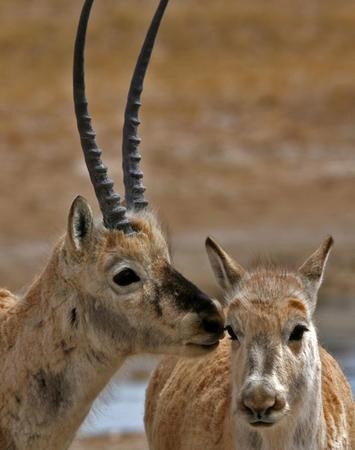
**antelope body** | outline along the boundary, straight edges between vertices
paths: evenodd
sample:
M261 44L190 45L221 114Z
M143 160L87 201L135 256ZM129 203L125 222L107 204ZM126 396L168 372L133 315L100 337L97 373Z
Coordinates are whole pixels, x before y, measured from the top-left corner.
M216 352L196 361L173 357L165 357L152 376L147 392L145 422L150 449L159 450L351 450L355 449L354 434L355 426L354 405L350 386L335 360L319 345L312 319L327 257L332 243L330 238L311 256L296 273L266 267L247 272L213 241L208 238L207 248L212 266L219 281L225 291L228 304L226 327L231 339L225 339Z
M161 0L146 38L132 81L126 110L123 145L123 155L127 210L120 202L120 198L113 190L113 184L107 177L107 168L102 164L87 108L84 80L84 48L87 23L93 0L85 0L79 25L74 56L74 98L79 131L85 158L103 216L103 221L94 221L91 210L85 199L77 197L70 210L67 231L57 244L47 265L23 297L18 298L6 290L0 290L0 450L56 450L67 448L98 394L128 356L141 352L195 355L206 353L215 348L223 334L224 321L221 307L175 270L170 263L168 248L156 218L148 208L138 165L140 157L137 151L139 141L137 134L139 99L155 37L168 0Z

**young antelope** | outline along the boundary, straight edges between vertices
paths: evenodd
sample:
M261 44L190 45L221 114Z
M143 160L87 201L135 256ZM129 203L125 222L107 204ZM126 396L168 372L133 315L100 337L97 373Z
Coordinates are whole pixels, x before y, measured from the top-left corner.
M147 392L145 423L150 449L159 450L354 450L354 405L350 386L335 360L318 343L313 318L326 261L333 241L329 237L296 272L263 267L248 272L237 263L212 239L208 238L206 242L208 255L217 279L225 292L228 305L226 328L231 339L225 339L216 352L204 358L193 360L165 357L152 376Z
M135 69L128 97L123 136L123 168L127 210L120 202L120 198L113 190L113 183L108 179L95 138L87 108L84 79L84 47L87 24L93 0L85 0L77 33L74 60L74 102L79 131L86 162L104 219L95 223L89 204L81 197L76 198L69 213L67 232L56 246L48 264L23 297L18 297L5 290L0 290L0 449L13 450L62 450L68 447L96 397L128 356L142 352L193 355L205 354L215 348L223 334L224 320L221 306L202 292L173 268L170 262L168 248L156 218L147 207L139 164L138 112L145 74L161 19L168 1L161 0L150 27Z

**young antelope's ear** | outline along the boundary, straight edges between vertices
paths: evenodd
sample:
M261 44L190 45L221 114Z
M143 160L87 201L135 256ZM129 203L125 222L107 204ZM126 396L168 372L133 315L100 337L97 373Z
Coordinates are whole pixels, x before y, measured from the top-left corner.
M322 282L323 277L326 264L331 248L334 242L333 238L330 236L325 239L321 245L304 263L298 270L305 278L311 295L315 297Z
M231 291L239 283L241 279L246 273L245 269L233 260L211 237L207 237L205 245L210 262L215 275L218 282L224 291L227 292Z
M68 226L67 233L69 241L73 248L77 251L81 251L90 238L92 232L93 226L93 216L92 211L88 203L84 197L78 196L73 202L71 207L68 219Z

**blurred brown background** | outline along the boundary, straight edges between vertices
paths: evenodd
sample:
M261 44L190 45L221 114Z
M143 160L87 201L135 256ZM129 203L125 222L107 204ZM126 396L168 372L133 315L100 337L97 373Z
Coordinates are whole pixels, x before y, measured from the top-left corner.
M331 349L353 351L355 308L355 89L355 3L348 0L171 0L158 40L146 83L141 116L142 156L148 198L169 230L176 262L179 268L211 293L218 293L204 253L203 242L207 234L212 234L243 264L263 254L290 265L297 265L316 248L325 234L332 234L336 242L326 276L318 316L322 339ZM73 113L71 81L73 39L82 2L78 0L20 0L0 0L0 140L1 162L0 193L0 285L19 290L29 282L44 263L54 241L65 230L67 213L73 198L80 193L97 209L82 157ZM130 76L156 0L96 0L88 33L87 80L90 104L98 139L118 190L122 191L120 154L122 115Z

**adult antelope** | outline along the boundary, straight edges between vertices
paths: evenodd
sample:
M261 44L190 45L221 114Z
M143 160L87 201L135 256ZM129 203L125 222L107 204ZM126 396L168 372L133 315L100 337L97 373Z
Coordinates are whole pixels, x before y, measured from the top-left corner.
M174 269L170 263L167 245L156 219L147 206L139 163L137 128L139 107L144 78L159 25L168 1L161 0L148 32L133 75L127 102L123 135L123 167L127 210L120 202L120 197L113 191L113 183L108 179L88 113L84 80L84 50L87 25L93 0L85 0L78 28L74 56L74 96L76 116L85 159L104 219L95 224L89 204L81 197L75 198L69 214L67 232L56 246L48 264L23 297L19 298L4 289L0 293L0 449L16 450L54 450L67 448L98 394L127 357L140 352L161 353L174 353L192 355L207 353L216 347L223 334L224 321L220 306Z
M336 361L318 344L316 331L312 320L327 258L332 244L332 239L328 238L296 272L264 267L248 272L232 259L217 243L209 238L206 243L210 260L217 279L225 291L228 304L227 325L230 340L225 339L216 352L202 359L192 361L170 357L164 358L153 375L147 391L145 422L150 448L156 450L354 450L355 417L351 389Z

